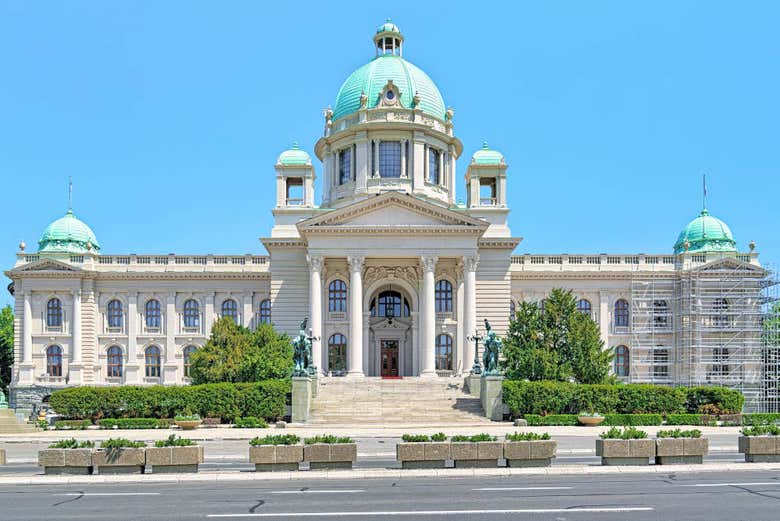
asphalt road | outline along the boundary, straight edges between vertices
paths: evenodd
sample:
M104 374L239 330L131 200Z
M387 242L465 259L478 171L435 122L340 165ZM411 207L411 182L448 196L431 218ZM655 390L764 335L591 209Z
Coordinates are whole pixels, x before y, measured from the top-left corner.
M462 520L523 519L546 520L630 520L775 521L780 517L780 472L733 472L716 475L712 473L669 475L600 475L493 478L445 478L389 480L330 480L324 481L189 483L180 485L156 484L0 486L0 517L3 521L98 520L125 521L296 519L351 519L370 520L389 519Z

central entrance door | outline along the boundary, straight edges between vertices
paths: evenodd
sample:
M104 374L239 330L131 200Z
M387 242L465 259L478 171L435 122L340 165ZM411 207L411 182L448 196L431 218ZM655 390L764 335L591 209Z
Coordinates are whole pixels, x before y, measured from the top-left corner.
M398 367L399 349L399 344L398 340L380 340L381 368L381 377L398 377L399 375Z

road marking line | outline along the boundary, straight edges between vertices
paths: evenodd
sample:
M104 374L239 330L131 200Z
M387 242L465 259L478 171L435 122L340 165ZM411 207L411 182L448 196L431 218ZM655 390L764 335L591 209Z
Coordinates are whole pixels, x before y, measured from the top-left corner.
M350 493L360 493L365 492L365 490L359 489L346 489L342 490L296 490L276 491L272 491L268 494L327 494Z
M131 492L123 493L119 492L115 493L80 493L77 492L73 493L58 493L52 495L59 496L154 496L161 494L158 492Z
M495 487L475 488L471 491L508 491L541 490L569 490L573 487L563 486L540 486L538 487Z
M773 485L780 486L780 481L775 481L773 482L756 482L734 483L707 483L695 484L681 485L687 487L714 487L737 486L758 486Z
M606 507L594 508L580 507L578 508L536 509L471 510L459 510L443 511L439 510L423 511L379 511L373 512L369 511L357 512L301 512L267 513L219 514L211 514L206 517L212 518L273 517L359 517L382 516L437 516L460 515L495 515L518 514L575 513L621 513L647 511L654 511L653 507L620 507L610 508Z

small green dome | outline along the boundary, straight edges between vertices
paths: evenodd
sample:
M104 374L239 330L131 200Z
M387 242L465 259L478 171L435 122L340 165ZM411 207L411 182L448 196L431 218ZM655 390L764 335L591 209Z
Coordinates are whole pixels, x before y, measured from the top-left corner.
M286 166L290 166L311 165L311 159L309 155L306 151L300 149L297 142L294 142L291 148L282 152L278 158L277 163Z
M504 163L504 156L499 152L495 150L491 150L488 146L487 141L483 141L483 145L481 149L475 152L472 157L472 164L485 165L499 165Z
M367 108L373 108L378 105L380 95L390 79L397 88L399 89L402 107L413 108L413 97L419 95L419 108L425 113L440 119L445 120L445 105L440 91L428 75L416 66L395 54L382 54L353 72L342 85L337 96L333 116L335 120L354 113L360 109L361 94L367 95Z
M707 210L703 209L699 216L690 222L680 233L674 247L674 254L686 252L685 246L687 241L689 246L687 250L689 253L704 252L737 252L736 243L729 227L721 220L710 215Z
M88 225L75 217L71 209L67 211L66 215L56 220L47 226L39 242L39 253L71 253L82 254L90 251L99 252L100 246L94 233Z
M377 34L385 32L391 32L401 34L399 27L392 22L389 18L385 23L379 26L376 31Z

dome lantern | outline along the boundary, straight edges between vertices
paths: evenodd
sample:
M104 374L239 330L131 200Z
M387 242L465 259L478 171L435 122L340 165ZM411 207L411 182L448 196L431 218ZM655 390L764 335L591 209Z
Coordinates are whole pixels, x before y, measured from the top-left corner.
M398 27L388 18L385 23L378 27L373 39L376 47L376 52L377 56L381 55L390 54L398 56L402 56L402 52L403 36Z

